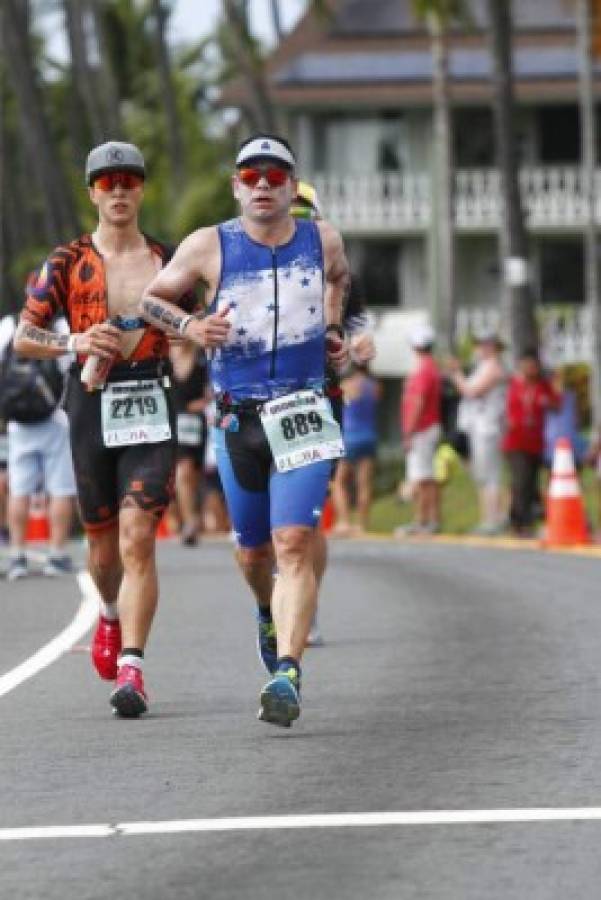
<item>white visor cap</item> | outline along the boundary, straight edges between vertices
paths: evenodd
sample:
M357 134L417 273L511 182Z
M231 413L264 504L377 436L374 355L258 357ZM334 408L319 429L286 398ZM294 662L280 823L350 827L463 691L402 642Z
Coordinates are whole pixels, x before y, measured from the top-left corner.
M409 336L410 343L413 348L419 350L432 346L435 342L435 333L431 326L427 323L420 323L413 328Z
M237 156L235 166L239 167L243 166L251 160L258 159L269 159L283 164L293 169L296 167L296 161L294 156L288 148L281 142L271 137L258 137L243 146Z

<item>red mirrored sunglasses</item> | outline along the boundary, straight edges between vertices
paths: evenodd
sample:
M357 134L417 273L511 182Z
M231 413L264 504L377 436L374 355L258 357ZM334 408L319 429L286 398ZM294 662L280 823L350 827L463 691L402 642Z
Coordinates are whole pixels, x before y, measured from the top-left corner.
M270 167L263 169L252 167L238 169L238 176L241 182L246 186L252 188L256 187L260 180L264 177L271 188L280 187L285 184L289 176L289 172L281 168L275 167Z
M93 186L104 192L110 192L118 185L127 190L131 190L142 185L144 181L142 177L136 174L128 172L110 172L99 176L93 180Z

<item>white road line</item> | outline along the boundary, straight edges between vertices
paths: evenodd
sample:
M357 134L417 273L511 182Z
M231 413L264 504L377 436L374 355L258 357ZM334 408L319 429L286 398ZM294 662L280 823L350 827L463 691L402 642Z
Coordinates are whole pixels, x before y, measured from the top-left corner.
M0 677L0 697L8 693L23 682L54 662L67 651L90 630L97 617L99 600L97 590L89 574L87 572L78 574L77 578L83 599L78 611L70 625L33 655L16 667Z
M20 841L38 839L71 838L82 837L104 837L113 836L117 833L114 827L109 825L83 825L79 826L54 826L23 828L1 829L0 841Z
M40 839L157 835L187 833L326 828L351 828L409 826L568 822L601 820L601 808L552 808L420 811L325 814L177 820L168 821L98 824L10 828L0 829L0 841L18 841Z

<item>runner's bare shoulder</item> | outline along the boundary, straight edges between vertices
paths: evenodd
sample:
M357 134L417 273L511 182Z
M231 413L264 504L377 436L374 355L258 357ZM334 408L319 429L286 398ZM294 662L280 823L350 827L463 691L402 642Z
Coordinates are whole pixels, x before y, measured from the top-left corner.
M318 220L316 224L320 233L324 253L340 253L343 249L343 241L339 232L331 223L326 220Z
M346 276L348 272L348 263L346 259L343 240L338 230L330 223L324 220L316 221L321 237L325 270L328 277L331 276L337 280Z
M194 274L195 278L210 286L218 279L221 261L221 252L218 232L216 226L210 226L197 229L181 241L177 249L174 259L174 263L178 268L184 267Z

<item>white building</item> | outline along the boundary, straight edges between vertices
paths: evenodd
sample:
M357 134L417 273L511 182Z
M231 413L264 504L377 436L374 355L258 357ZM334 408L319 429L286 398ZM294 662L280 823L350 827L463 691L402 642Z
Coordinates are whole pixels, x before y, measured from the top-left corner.
M432 275L432 61L428 34L411 13L411 0L334 0L330 21L307 14L274 54L268 67L272 97L282 111L299 157L302 176L315 183L327 216L343 232L355 275L369 305L382 323L380 373L401 375L406 354L391 359L382 342L411 310L428 314L436 304L436 280ZM583 233L586 211L582 188L578 94L578 54L574 5L561 0L514 0L514 63L523 202L530 239L530 278L540 310L544 347L552 360L569 361L586 358L588 351L583 275ZM455 167L456 292L460 333L467 333L478 320L498 320L501 288L498 241L501 204L498 173L495 169L491 93L492 64L487 42L485 0L471 0L472 22L454 29L450 57ZM242 82L230 85L224 99L233 105L243 105L245 88ZM601 195L596 214L601 222Z

